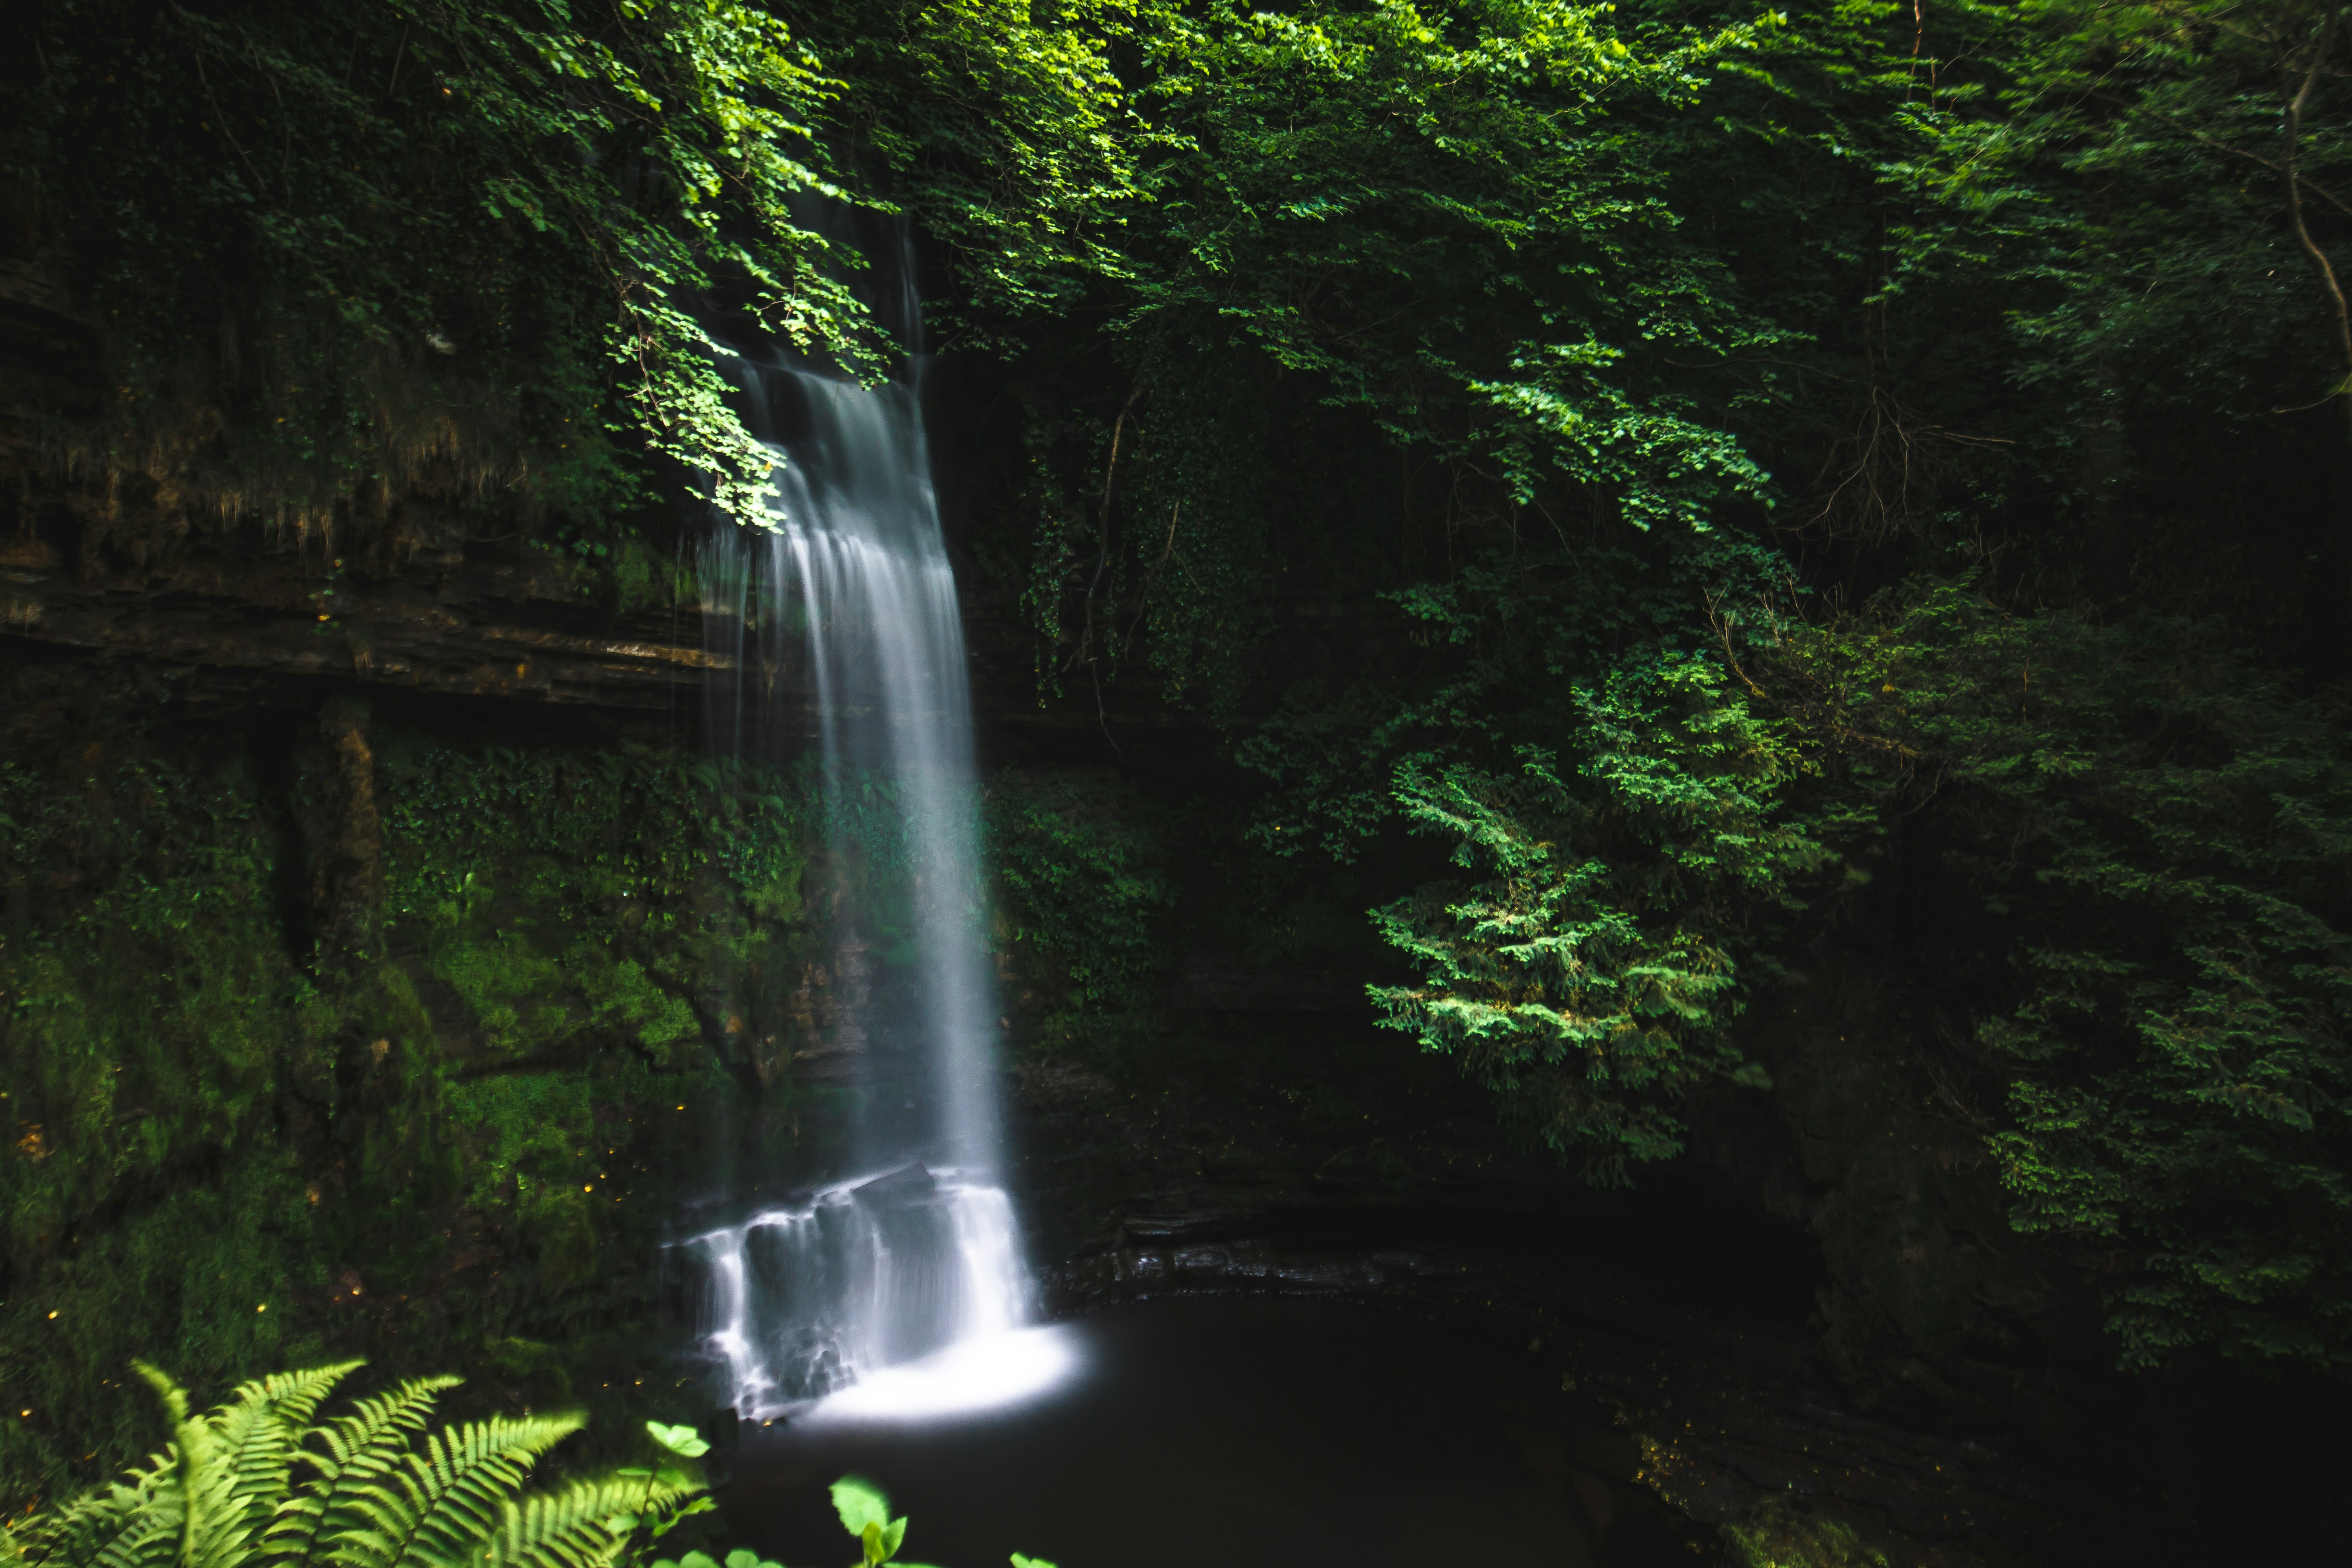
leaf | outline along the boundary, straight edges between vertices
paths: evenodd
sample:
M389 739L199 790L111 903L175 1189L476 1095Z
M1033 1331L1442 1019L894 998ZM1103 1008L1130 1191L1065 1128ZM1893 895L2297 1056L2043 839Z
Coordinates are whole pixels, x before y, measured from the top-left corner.
M1056 1568L1055 1564L1045 1560L1033 1558L1016 1552L1011 1555L1012 1568Z
M883 1493L861 1479L846 1476L835 1482L830 1489L832 1500L844 1527L853 1536L863 1537L869 1524L877 1530L887 1522L887 1501Z
M326 1557L341 1568L418 1568L423 1563L453 1561L485 1549L499 1526L501 1507L521 1490L531 1463L584 1424L584 1416L570 1413L551 1416L498 1417L429 1433L419 1450L405 1454L387 1481L373 1482L355 1501L363 1521L326 1544ZM616 1496L597 1515L605 1518L633 1500Z
M653 1539L657 1539L689 1517L716 1510L716 1502L706 1492L692 1498L679 1506L666 1510L651 1521L650 1534Z
M646 1430L656 1443L669 1451L688 1458L698 1458L709 1451L709 1444L701 1438L693 1426L685 1425L670 1426L649 1420L646 1424Z
M317 1474L285 1501L263 1539L270 1556L307 1560L315 1543L365 1526L367 1518L362 1502L369 1489L386 1479L409 1451L415 1436L424 1431L438 1394L463 1381L450 1375L408 1380L388 1393L352 1402L351 1414L317 1426L305 1435L299 1458Z
M617 1470L575 1481L557 1490L509 1497L499 1503L496 1532L488 1542L488 1550L474 1560L479 1568L609 1568L626 1547L625 1538L609 1531L604 1522L626 1498L647 1495L647 1479L642 1471ZM670 1500L656 1482L650 1500L657 1504ZM442 1568L447 1558L434 1559L430 1568Z

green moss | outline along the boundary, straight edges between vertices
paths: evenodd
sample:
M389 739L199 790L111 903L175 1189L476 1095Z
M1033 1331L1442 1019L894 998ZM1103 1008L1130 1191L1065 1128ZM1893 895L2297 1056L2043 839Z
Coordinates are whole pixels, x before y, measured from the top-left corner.
M467 1153L469 1200L483 1202L550 1183L567 1185L583 1161L590 1158L588 1144L593 1134L593 1117L588 1079L572 1071L498 1076L451 1085L444 1100L451 1133Z
M822 941L804 889L819 820L808 779L662 752L463 749L377 734L384 938L373 953L315 947L306 863L326 760L295 749L291 787L270 787L267 737L150 746L133 733L118 742L0 763L0 1114L10 1125L0 1155L0 1378L33 1414L0 1426L0 1484L9 1500L95 1477L131 1457L144 1410L121 1385L131 1355L157 1356L207 1387L268 1367L362 1349L386 1369L449 1364L497 1381L512 1362L525 1399L575 1374L515 1361L515 1345L536 1344L566 1365L627 1361L627 1326L650 1321L653 1262L677 1193L734 1157L773 1169L776 1140L796 1132L794 1099L789 1077L760 1089L749 1039L775 1033Z
M1853 1527L1835 1518L1806 1511L1776 1500L1762 1506L1746 1523L1724 1525L1721 1530L1729 1550L1728 1560L1747 1568L1888 1568L1887 1554L1869 1547Z
M315 1087L325 1075L330 1006L289 958L266 894L273 874L268 826L237 787L138 760L47 783L12 764L0 764L0 820L12 891L40 888L42 920L17 921L0 942L0 1059L6 1063L5 1100L16 1157L0 1162L0 1193L11 1259L39 1257L75 1218L127 1187L159 1179L199 1152L236 1141L270 1115L279 1081Z
M1110 774L1007 774L991 781L984 804L989 855L996 872L996 934L1017 989L1012 1003L1025 1017L1029 1037L1049 1046L1072 1046L1083 1037L1100 1043L1144 1027L1155 1012L1171 955L1162 927L1176 899L1152 815L1130 784Z
M152 1396L129 1369L132 1356L151 1356L218 1372L319 1358L323 1335L303 1302L324 1292L328 1265L297 1158L287 1150L254 1150L199 1182L147 1194L105 1226L87 1226L36 1273L15 1268L0 1321L0 1363L14 1407L0 1426L0 1458L12 1495L68 1477L89 1481L134 1453L152 1422Z
M697 572L675 554L664 554L635 532L620 532L603 563L609 576L615 611L624 616L646 610L697 604L702 594Z
M560 1346L517 1336L507 1336L488 1342L484 1348L483 1363L509 1383L526 1388L534 1403L559 1404L574 1399L574 1383Z

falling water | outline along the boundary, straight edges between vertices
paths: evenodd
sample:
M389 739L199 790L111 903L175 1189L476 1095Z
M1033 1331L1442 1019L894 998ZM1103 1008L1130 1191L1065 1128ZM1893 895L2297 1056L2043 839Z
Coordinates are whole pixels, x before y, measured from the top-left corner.
M940 1181L912 1168L856 1187L830 1188L808 1206L770 1210L696 1240L709 1260L709 1349L724 1366L735 1409L755 1418L800 1407L830 1394L847 1410L921 1415L995 1404L1032 1392L1060 1371L1060 1355L1033 1331L1024 1334L1028 1283L1010 1204L1001 1188L946 1173Z
M834 864L851 862L856 813L885 801L905 873L912 931L912 1016L882 1018L866 945L845 931L835 956L835 994L850 997L836 1032L848 1037L866 1104L863 1156L881 1170L919 1154L950 1166L936 1174L919 1163L876 1180L840 1182L800 1206L765 1211L693 1242L707 1262L707 1348L723 1365L738 1411L765 1416L853 1386L896 1387L936 1366L949 1384L906 1401L908 1409L990 1396L979 1384L1021 1383L1020 1363L1039 1359L1024 1325L1029 1288L1010 1203L988 1177L999 1152L988 985L981 945L972 741L960 609L933 493L915 362L902 377L875 387L780 354L746 353L732 362L752 429L777 452L775 527L766 531L719 525L704 552L703 577L726 601L705 606L739 678L721 688L711 726L720 744L742 751L813 727L826 789ZM914 303L905 292L879 313L911 338ZM877 1040L894 1030L910 1045L886 1071Z

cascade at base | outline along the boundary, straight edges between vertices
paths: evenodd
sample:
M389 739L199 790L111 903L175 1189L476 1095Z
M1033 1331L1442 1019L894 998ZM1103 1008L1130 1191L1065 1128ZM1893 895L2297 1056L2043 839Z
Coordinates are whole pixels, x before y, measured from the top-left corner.
M917 1164L883 1176L827 1190L806 1208L770 1210L693 1242L709 1261L708 1343L725 1361L739 1413L763 1419L862 1382L883 1368L897 1368L902 1384L917 1363L944 1350L965 1352L952 1380L978 1389L981 1363L1026 1320L1028 1284L1010 1203L1002 1189L934 1175ZM1035 1377L1008 1366L1003 1380L1012 1397Z

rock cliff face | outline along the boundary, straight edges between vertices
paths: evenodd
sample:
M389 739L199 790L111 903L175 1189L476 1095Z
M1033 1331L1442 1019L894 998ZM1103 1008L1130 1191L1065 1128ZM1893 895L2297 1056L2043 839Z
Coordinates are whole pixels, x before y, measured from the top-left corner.
M331 537L270 550L259 528L205 535L157 510L148 525L173 535L166 547L133 552L58 509L20 509L16 535L0 549L0 616L12 635L57 648L301 679L341 680L426 692L662 711L691 694L693 678L725 662L700 647L697 615L614 616L588 601L562 559L467 543L450 519L396 511L386 534L342 556Z
M6 510L0 516L0 629L44 647L268 677L380 685L411 690L667 711L712 662L692 611L630 614L592 601L574 562L556 551L519 548L512 524L435 494L383 488L337 519L272 522L226 508L215 489L174 479L170 454L92 452L102 386L99 325L78 311L59 262L20 258L0 268L0 469Z

